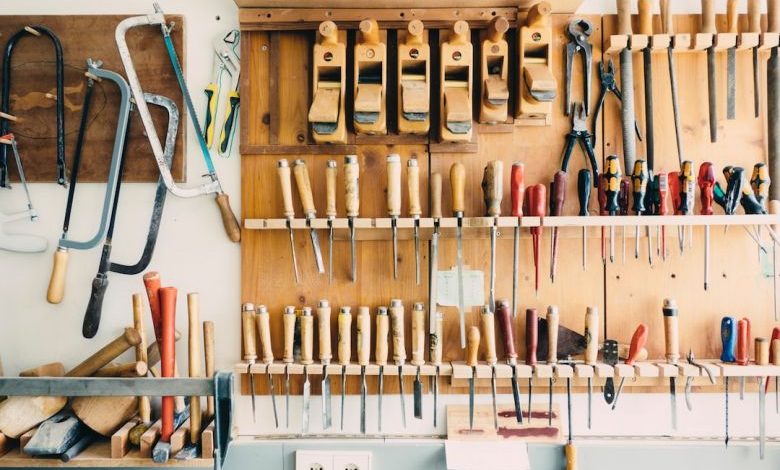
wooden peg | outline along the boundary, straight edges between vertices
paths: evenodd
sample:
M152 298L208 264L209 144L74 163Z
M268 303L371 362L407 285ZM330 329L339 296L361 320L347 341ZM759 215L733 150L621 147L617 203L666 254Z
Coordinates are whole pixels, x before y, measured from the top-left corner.
M473 51L469 36L470 32L468 24L462 20L458 20L449 31L440 31L440 84L440 140L447 142L470 141L472 137L472 104L471 100L473 87L472 71L473 67Z
M318 26L318 42L314 45L312 65L312 94L313 100L308 115L308 119L312 127L312 136L316 143L346 143L345 97L346 85L346 37L344 33L340 33L335 23L331 21L325 21Z
M534 5L529 12L526 24L518 27L519 60L518 67L520 72L518 78L516 117L521 125L550 125L552 121L552 104L557 94L557 81L552 72L552 44L551 7L549 3L544 1Z
M15 122L19 121L19 119L18 117L7 113L1 112L0 113L0 118L10 121Z
M770 347L770 343L768 339L763 337L756 337L755 340L755 361L756 365L764 366L769 365L770 361L770 356L769 351Z
M508 103L509 99L508 78L509 63L508 50L508 44L504 37L509 28L509 23L503 16L497 16L491 21L487 30L483 32L483 38L481 44L481 82L482 86L479 123L495 124L505 122L508 116Z
M398 110L398 129L400 134L427 134L430 127L430 48L427 41L428 35L421 20L413 20L408 23L406 30L399 30L398 45L398 78L397 82Z
M386 92L387 70L386 31L380 31L377 20L367 19L360 22L358 38L354 48L354 112L353 121L356 132L367 134L386 134Z

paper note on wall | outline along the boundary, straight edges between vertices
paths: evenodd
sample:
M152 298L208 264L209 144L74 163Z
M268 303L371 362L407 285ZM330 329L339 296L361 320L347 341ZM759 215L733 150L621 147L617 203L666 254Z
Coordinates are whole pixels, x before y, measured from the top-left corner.
M464 304L466 308L473 306L481 306L485 304L485 298L484 294L485 286L485 277L483 271L475 270L469 270L464 267L463 276ZM457 267L453 267L450 271L438 271L437 283L437 303L441 306L459 306L458 273Z

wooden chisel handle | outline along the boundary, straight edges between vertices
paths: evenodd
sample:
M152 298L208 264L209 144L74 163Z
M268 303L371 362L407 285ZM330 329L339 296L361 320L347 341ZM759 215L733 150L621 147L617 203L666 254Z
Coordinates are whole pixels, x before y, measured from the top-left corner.
M388 348L389 319L387 307L382 306L378 308L376 319L376 328L375 361L377 365L386 365L388 357Z
M591 306L586 309L584 334L586 343L585 358L585 364L592 365L597 362L599 339L598 330L599 332L599 319L598 308L594 306Z
M495 365L497 362L497 358L495 336L495 318L493 313L488 305L484 305L481 309L481 314L480 316L482 328L482 336L484 337L485 351L485 361L490 365Z
M483 175L482 186L487 216L494 217L500 216L501 212L501 205L503 194L503 162L499 160L495 160L487 163Z
M314 331L312 311L310 307L303 307L300 319L301 349L301 364L308 365L313 364L313 339Z
M628 365L633 365L638 359L641 352L644 348L648 338L649 332L647 325L643 323L640 323L634 333L630 344L628 356L624 363Z
M129 349L141 342L141 338L138 332L133 328L125 328L123 334L116 338L65 374L66 377L87 377L92 375L98 370L112 361Z
M331 308L328 300L323 299L319 301L317 309L317 314L319 341L319 361L324 364L329 364L332 357L331 336Z
M160 306L160 302L158 292L161 287L161 280L158 272L149 272L143 275L143 281L149 303L153 329L156 341L159 343L161 342L162 326L162 320Z
M325 172L326 176L326 208L325 213L328 218L335 218L337 215L337 207L336 200L337 172L338 174L337 163L335 160L328 160Z
M701 4L702 8L701 25L701 33L708 34L717 34L715 10L714 0L702 0Z
M618 25L617 32L621 35L632 35L631 12L631 8L632 0L616 0L617 6L617 13Z
M346 213L348 217L357 217L359 214L359 168L358 157L355 155L347 155L345 158L344 170L345 184L345 201Z
M241 230L240 225L230 205L229 197L225 192L216 193L215 200L219 209L224 229L230 240L236 243L240 242L241 238Z
M409 201L409 215L413 217L419 217L422 213L420 198L420 170L417 158L410 158L407 162L407 185Z
M440 173L433 173L430 180L431 202L431 218L438 219L442 218L442 177Z
M538 316L536 308L530 308L526 310L526 364L531 366L536 365L537 361L538 327Z
M162 377L167 378L174 377L175 365L175 322L177 289L173 287L164 287L159 290L160 303L162 319L162 340L160 344L161 356L161 369ZM161 427L161 442L170 442L170 437L174 430L174 396L165 396L162 398Z
M638 0L639 31L639 34L651 36L653 33L653 13L652 9L653 5L653 0Z
M189 358L188 362L189 366L188 371L190 378L198 378L202 377L201 356L200 347L201 343L199 335L200 329L200 322L199 318L200 314L199 297L199 293L187 293L188 315L188 348ZM200 442L201 432L201 421L202 417L201 406L201 400L199 396L190 396L190 442L196 444ZM250 331L254 331L253 322L247 325Z
M418 366L425 364L424 357L425 333L425 312L424 303L418 302L414 304L412 312L412 355L411 364Z
M64 297L65 281L65 277L67 268L68 254L67 248L58 247L53 256L53 265L49 285L47 291L47 301L53 304L57 304L61 303Z
M780 338L775 338L771 340L770 350L771 349L770 355L771 363L776 366L780 365Z
M214 324L212 321L203 321L203 328L204 354L206 377L213 378L215 371L215 347ZM207 419L211 419L214 415L215 411L214 406L214 396L208 396L206 413Z
M770 347L770 343L768 339L763 337L756 337L755 340L755 350L754 352L756 365L764 366L769 365L770 359L769 351Z
M143 298L141 294L136 293L132 295L133 317L133 324L141 339L140 343L135 348L135 355L136 361L144 363L147 367L148 372L148 362L146 334L143 318ZM143 423L151 422L151 406L149 397L144 396L139 397L138 408L139 417ZM145 377L146 372L142 373Z
M664 299L663 312L665 332L665 356L668 363L673 364L677 364L679 357L679 339L678 316L678 309L675 299Z
M761 4L760 0L748 0L747 3L748 27L748 31L754 33L761 33Z
M443 315L441 312L437 312L435 316L435 333L431 334L429 342L430 354L430 363L437 366L441 365L443 356Z
M566 470L577 470L577 451L575 446L571 443L567 443L565 446Z
M735 34L739 32L738 27L739 16L738 9L738 0L727 0L727 32Z
M241 315L242 321L242 334L243 356L243 360L247 361L249 364L253 364L257 358L255 324L255 306L251 303L245 303L242 307L242 311Z
M547 310L547 316L548 348L547 364L553 364L557 363L558 332L559 330L559 312L557 306L549 306Z
M472 326L469 330L467 336L467 349L466 364L471 367L475 367L478 363L478 356L480 341L480 332L478 327Z
M285 159L280 159L277 163L277 172L279 177L280 187L282 195L283 205L283 215L287 218L293 218L295 214L294 210L292 194L291 170L288 161Z
M312 218L316 216L316 211L313 196L310 177L305 163L301 158L294 161L293 171L299 196L302 204L304 215L308 218Z
M511 365L516 364L517 354L515 349L512 318L511 314L509 301L505 299L500 299L496 301L496 314L498 318L499 327L502 335L505 354L507 363Z
M261 349L262 353L262 362L265 364L271 364L274 360L274 356L272 348L270 328L270 316L266 306L262 305L257 308L257 312L255 316L256 325L256 331L260 338Z
M368 306L359 306L356 318L357 350L358 364L362 366L368 365L370 360L371 332L371 320Z
M450 169L450 175L452 211L454 216L463 216L465 209L465 166L460 162L455 162Z
M660 0L660 12L662 24L662 29L664 34L670 35L674 35L674 25L673 14L671 10L671 0Z
M387 181L387 212L389 216L394 217L400 216L401 212L401 162L399 154L389 154L386 159Z
M338 317L338 361L340 365L349 365L351 358L351 324L352 322L351 307L341 307Z
M780 32L780 0L767 0L767 32L774 33Z
M293 306L286 306L284 310L283 319L283 332L284 336L282 362L286 364L294 363L294 344L296 316L295 309Z
M404 318L405 314L404 307L400 299L392 299L389 310L391 325L391 331L393 350L393 359L396 365L402 365L405 363L407 355L406 355L404 334L405 334Z

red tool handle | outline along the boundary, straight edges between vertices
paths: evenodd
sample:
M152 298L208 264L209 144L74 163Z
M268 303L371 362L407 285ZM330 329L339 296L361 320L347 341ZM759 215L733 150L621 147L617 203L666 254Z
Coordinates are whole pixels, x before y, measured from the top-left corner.
M715 177L712 163L708 162L703 162L700 167L697 180L700 191L701 205L701 215L713 215L712 206L714 199L714 189Z
M640 323L633 334L629 350L629 354L624 364L630 365L634 364L641 350L644 348L648 338L649 332L647 325L643 323Z
M161 287L160 277L158 272L149 272L143 275L143 280L149 302L153 326L155 337L158 344L161 344L162 332L162 320L160 306L160 301L158 293Z
M774 344L776 339L780 340L780 327L774 327L772 333L770 341L770 362L774 365L778 365L774 363L776 354ZM768 379L765 383L765 392L768 390L769 382Z
M162 323L162 340L160 344L161 360L161 375L165 378L169 378L174 376L175 364L175 317L176 309L177 289L173 287L165 287L159 289L159 304L161 309ZM174 396L166 396L162 398L161 429L161 440L164 442L170 442L170 437L173 432L174 410Z
M668 200L670 179L669 175L661 172L658 176L658 205L659 215L669 215L669 202Z
M608 184L608 177L604 174L600 174L600 183L598 187L598 198L600 213L601 216L605 216L609 214L607 210L607 201L606 188Z
M531 366L536 365L537 361L538 329L538 316L536 308L528 308L526 312L526 364Z
M567 173L563 171L559 171L554 174L552 201L551 202L551 216L558 216L562 215L566 192L567 180Z
M679 208L681 203L680 188L680 176L679 172L670 172L668 175L668 189L671 196L672 206L673 210L672 212L676 215L680 215L681 213Z
M504 348L506 355L507 361L510 365L516 363L517 354L515 349L513 331L513 325L509 301L502 299L496 300L496 313L498 317L499 325L503 340Z
M523 163L518 162L514 162L511 169L510 184L511 192L510 190L512 209L511 216L518 217L523 217L523 212L525 191L524 174L525 168Z
M543 184L537 184L528 188L528 215L532 216L543 217L546 215L547 203L546 205L547 195L547 187ZM540 227L532 227L531 229L532 233L537 234L540 232Z
M737 326L737 341L735 357L737 365L747 365L749 361L749 351L750 333L750 321L746 318L739 320Z

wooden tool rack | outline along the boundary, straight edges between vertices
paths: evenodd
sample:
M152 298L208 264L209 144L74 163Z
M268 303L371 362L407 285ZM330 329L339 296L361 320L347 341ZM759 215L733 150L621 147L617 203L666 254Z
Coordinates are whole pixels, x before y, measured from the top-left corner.
M443 175L443 214L451 214L449 168L455 161L466 165L465 265L487 273L489 266L488 228L494 219L486 217L480 182L487 161L503 160L507 181L512 161L524 162L526 184L549 183L560 166L565 136L571 129L571 118L564 115L565 28L573 18L585 18L593 24L593 88L589 91L593 108L599 93L598 65L601 60L618 62L617 51L629 44L634 55L635 107L638 125L644 129L642 49L653 49L656 172L679 170L672 117L671 95L665 48L672 43L677 70L685 156L697 166L705 160L713 162L720 182L720 168L734 164L749 169L766 158L766 87L761 83L761 118L753 118L751 54L740 50L758 47L763 78L768 49L779 44L776 33L698 35L699 15L675 15L675 35L616 35L616 16L575 15L579 2L552 2L552 68L558 84L550 126L525 126L511 119L493 126L474 123L474 139L465 143L440 142L436 133L439 83L431 88L432 131L426 136L398 135L390 111L387 135L356 135L350 127L347 144L314 144L306 117L311 100L311 60L316 28L327 19L347 31L348 64L358 22L373 17L387 33L389 65L394 63L397 33L412 19L421 19L428 31L435 70L441 32L457 20L468 21L476 54L481 30L498 14L510 22L510 116L515 105L517 26L523 24L531 1L481 0L473 3L454 0L400 1L370 9L356 1L280 2L273 0L238 0L246 74L242 74L242 301L269 307L275 364L252 366L255 393L268 394L265 374L273 374L278 394L286 366L278 362L282 352L282 313L286 305L315 307L319 299L328 299L333 307L332 341L335 346L337 307L369 305L372 315L392 298L402 299L409 313L413 302L428 302L427 274L418 287L414 281L414 253L405 187L399 229L399 279L393 280L389 243L391 222L387 215L385 155L397 152L403 162L415 157L421 170L422 239L430 239L429 177L434 171ZM709 358L715 376L772 376L780 374L780 366L738 366L719 363L721 316L750 317L754 336L770 336L773 322L771 257L763 256L742 228L780 223L777 215L600 217L595 192L591 198L590 217L579 217L575 173L587 164L576 148L569 167L567 194L562 217L510 217L509 186L505 180L497 259L497 298L510 298L512 277L512 227L522 226L519 305L514 331L519 364L524 363L524 308L558 305L561 325L582 333L586 306L598 306L600 335L627 344L639 321L649 325L648 360L634 365L518 366L518 376L542 378L574 376L574 386L581 387L586 377L596 377L595 386L609 376L637 378L626 382L626 388L668 393L666 376L694 376L695 391L722 392L722 385L711 386L699 369L682 361L676 366L665 364L661 307L665 296L678 300L682 357L690 348L698 358ZM294 283L275 163L280 158L303 159L308 167L318 214L310 226L320 231L320 246L327 257L327 222L324 216L326 161L336 160L339 166L333 284L316 270L304 218L292 220L302 282ZM719 142L711 144L708 131L705 48L714 43L719 51L737 43L737 120L725 120L725 53L717 55L720 107ZM469 373L459 341L457 308L439 307L444 314L444 356L442 393L465 393ZM359 282L352 284L343 191L343 155L357 154L360 166L360 217L356 219ZM596 154L602 169L606 155L622 155L621 112L614 97L608 97L597 122L588 125L597 138ZM644 230L640 230L642 256L633 259L634 226L666 226L667 259L648 266ZM454 218L444 217L438 270L446 270L455 265ZM530 227L543 227L540 292L534 295ZM616 262L601 263L599 240L602 227L615 227L617 250ZM557 279L553 285L548 279L550 227L561 227ZM702 290L703 226L711 226L710 288ZM692 243L680 257L677 247L677 227L692 226ZM573 68L573 101L582 101L583 78L578 58ZM292 393L300 393L303 365L291 364ZM587 272L581 266L581 227L587 227ZM395 70L389 70L388 106L395 106ZM238 363L234 371L243 376L241 392L248 395L247 363ZM466 313L466 325L480 325L477 306ZM498 366L499 384L508 388L508 366ZM385 395L399 392L395 381L385 380ZM347 381L347 394L359 393L358 379ZM630 247L623 262L621 238L624 231ZM478 378L490 378L490 367L479 365ZM309 374L321 374L322 365L307 365ZM644 156L644 142L637 141L637 159ZM403 374L413 376L418 368L405 365ZM725 30L725 14L717 16L719 30ZM359 374L360 366L347 366L347 375ZM422 265L427 267L428 249L422 249ZM312 382L312 395L320 394L319 382ZM342 367L332 362L330 373L339 374ZM660 16L654 15L655 30L660 32ZM423 366L422 375L433 374L433 367ZM300 218L300 202L294 193L296 211ZM770 255L772 242L762 230ZM333 380L333 394L339 393L338 380ZM376 367L368 366L367 375L376 375ZM739 21L742 30L748 20L742 15ZM347 70L347 91L353 73ZM496 346L502 364L503 347ZM388 366L385 375L398 374ZM483 90L476 84L475 97Z

